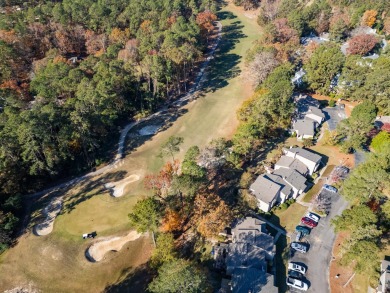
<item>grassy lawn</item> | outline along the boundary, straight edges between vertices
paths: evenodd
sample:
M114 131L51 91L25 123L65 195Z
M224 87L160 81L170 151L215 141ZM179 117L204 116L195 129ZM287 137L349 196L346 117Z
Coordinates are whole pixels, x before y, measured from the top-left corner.
M290 205L288 209L284 210L285 211L277 210L275 211L271 218L271 222L280 226L283 227L286 231L291 232L295 231L295 227L300 223L300 220L304 214L306 212L307 208L297 203L293 203L295 204Z
M0 256L0 289L4 290L31 283L44 292L101 292L110 284L118 282L127 276L138 266L146 261L150 254L151 246L148 238L141 238L125 245L121 252L109 254L106 259L99 263L89 263L85 257L85 251L91 243L91 240L82 241L80 234L97 230L98 236L105 236L125 233L129 228L127 216L135 202L147 194L143 187L143 177L150 172L156 172L165 162L158 155L160 146L172 135L181 136L185 139L177 158L182 158L187 149L193 145L204 146L214 138L231 136L238 125L236 111L243 101L252 95L252 90L239 74L244 65L243 56L260 34L260 29L256 24L256 19L250 19L234 7L230 5L221 12L224 31L229 37L221 41L217 55L210 65L214 69L208 75L207 93L195 101L188 104L180 117L166 130L148 139L129 154L113 173L122 172L125 177L136 173L141 179L126 186L124 196L115 200L101 187L106 183L113 177L106 173L99 178L91 178L84 187L78 186L69 192L69 197L64 201L65 210L55 221L53 233L44 237L36 237L32 233L22 237L16 246Z
M309 203L313 200L314 196L315 196L319 193L321 189L323 184L323 181L324 180L320 179L317 184L314 185L305 195L303 199L303 201Z

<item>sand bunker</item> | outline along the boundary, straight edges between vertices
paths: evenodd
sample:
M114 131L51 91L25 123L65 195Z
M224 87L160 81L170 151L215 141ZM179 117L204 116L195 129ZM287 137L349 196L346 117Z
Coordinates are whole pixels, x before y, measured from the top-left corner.
M144 136L148 135L152 135L156 133L160 129L161 125L148 125L150 126L146 126L139 130L139 135Z
M93 262L97 262L102 260L107 252L114 251L120 251L125 244L130 241L133 241L139 238L143 234L140 234L135 231L131 231L127 236L119 237L115 237L99 241L91 245L86 252L86 255L89 260Z
M117 182L112 183L108 183L104 185L105 187L106 188L110 190L112 195L115 197L120 197L123 195L124 191L124 189L126 185L139 180L140 178L138 175L134 174L133 174Z
M55 219L61 210L62 206L62 198L54 198L49 204L49 205L44 208L42 212L45 217L46 217L44 221L41 223L36 225L35 228L35 234L39 236L47 235L51 233L53 229Z

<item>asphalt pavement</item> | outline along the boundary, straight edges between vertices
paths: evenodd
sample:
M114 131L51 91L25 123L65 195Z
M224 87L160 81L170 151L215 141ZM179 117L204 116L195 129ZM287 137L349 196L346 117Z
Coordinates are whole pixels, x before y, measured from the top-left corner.
M329 273L329 267L332 257L332 249L335 238L335 234L330 221L337 215L340 215L345 208L347 208L348 204L339 194L335 194L322 189L321 193L325 193L326 195L330 196L332 205L329 215L326 217L321 218L317 227L311 230L311 234L305 237L301 242L307 242L309 246L309 250L305 255L296 251L294 253L290 260L295 262L302 263L307 267L306 280L309 285L309 288L307 292L324 293L330 292L329 281L330 278ZM300 290L293 289L289 292L301 292ZM293 241L295 238L295 233L292 237Z
M345 110L343 109L338 105L334 107L329 107L322 109L325 113L326 115L326 122L328 123L328 127L331 131L336 129L337 126L340 121L347 118L345 112Z

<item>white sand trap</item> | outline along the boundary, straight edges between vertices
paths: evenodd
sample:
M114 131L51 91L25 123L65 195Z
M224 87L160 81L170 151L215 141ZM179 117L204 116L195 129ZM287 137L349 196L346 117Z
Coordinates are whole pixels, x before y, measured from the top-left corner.
M120 197L122 196L124 192L124 187L125 189L126 185L139 180L140 178L140 176L135 174L133 174L117 182L111 183L107 183L103 186L111 191L111 194L115 197Z
M148 125L150 126L146 126L139 130L139 135L144 136L148 135L152 135L156 133L160 129L161 125Z
M47 235L51 233L53 229L55 219L61 210L62 206L62 198L60 197L58 198L54 198L49 204L49 205L44 208L42 212L44 216L46 216L45 220L41 223L36 225L35 227L35 231L36 235L41 236Z
M130 241L134 241L143 235L135 231L131 231L127 236L117 237L102 240L91 245L86 252L86 255L89 260L93 262L97 262L102 260L107 252L114 251L120 251L125 244Z

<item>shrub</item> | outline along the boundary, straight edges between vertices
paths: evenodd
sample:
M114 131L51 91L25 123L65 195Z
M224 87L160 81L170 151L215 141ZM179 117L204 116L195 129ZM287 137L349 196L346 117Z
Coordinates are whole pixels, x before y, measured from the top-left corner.
M335 101L334 100L330 100L328 104L329 107L334 107L335 105Z
M303 146L305 147L309 147L314 145L314 143L312 139L303 139Z

